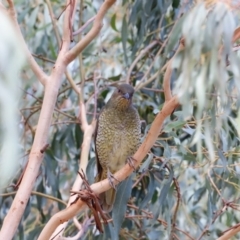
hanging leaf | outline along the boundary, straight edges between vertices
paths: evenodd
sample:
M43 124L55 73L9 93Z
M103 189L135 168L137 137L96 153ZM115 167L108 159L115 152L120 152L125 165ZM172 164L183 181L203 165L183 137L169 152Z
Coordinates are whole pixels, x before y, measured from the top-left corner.
M111 236L112 239L119 239L119 234L126 211L127 207L127 203L131 195L132 185L132 176L131 176L127 178L127 179L120 183L117 190L116 199L113 206L112 214L113 224L115 226L110 226Z
M128 65L127 51L127 47L128 31L126 17L126 15L124 15L122 23L122 29L121 33L122 41L123 50L124 52L125 64Z
M117 28L116 27L116 14L113 14L113 15L110 22L111 27L117 32L118 32Z

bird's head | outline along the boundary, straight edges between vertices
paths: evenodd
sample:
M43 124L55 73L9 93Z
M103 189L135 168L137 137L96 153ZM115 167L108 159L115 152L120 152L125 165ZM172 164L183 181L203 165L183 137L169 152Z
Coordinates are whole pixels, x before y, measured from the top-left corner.
M122 110L126 109L131 105L132 101L132 97L134 93L134 89L131 85L127 84L122 84L120 85L115 85L116 89L113 94L109 102L110 102L110 104L118 109Z

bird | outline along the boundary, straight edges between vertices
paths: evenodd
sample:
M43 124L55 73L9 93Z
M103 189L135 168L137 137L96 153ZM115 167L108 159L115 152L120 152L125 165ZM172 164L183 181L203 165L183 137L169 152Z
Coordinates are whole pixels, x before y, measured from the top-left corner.
M104 212L109 212L112 210L116 195L116 189L113 183L113 174L122 168L127 162L132 166L134 166L132 160L134 160L132 156L141 144L141 124L139 115L137 110L132 103L132 99L134 92L134 88L128 84L117 84L115 90L107 103L100 112L97 122L95 137L95 148L98 173L95 180L98 182L104 179L108 178L110 184L112 188L100 194L100 203Z

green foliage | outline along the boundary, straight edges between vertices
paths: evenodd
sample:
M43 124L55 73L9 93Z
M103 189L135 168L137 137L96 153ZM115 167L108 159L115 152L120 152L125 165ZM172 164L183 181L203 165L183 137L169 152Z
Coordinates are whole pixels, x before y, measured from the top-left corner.
M233 51L232 40L233 31L239 24L239 17L234 10L222 3L207 6L203 4L194 5L193 1L181 1L137 0L135 1L122 1L106 15L106 21L98 38L85 49L82 55L85 81L84 90L84 100L86 102L88 122L92 121L95 108L99 111L109 98L112 91L112 84L124 79L130 66L143 50L155 40L159 42L142 56L134 67L130 81L138 89L134 96L134 103L143 121L142 137L144 139L152 122L164 103L163 85L163 67L178 49L180 37L184 37L184 48L177 54L172 63L173 71L171 79L171 86L174 94L178 96L181 104L170 117L165 120L161 134L142 164L133 177L121 184L114 210L112 215L115 228L110 225L104 226L105 231L103 235L97 231L89 213L82 213L78 218L85 230L81 239L117 239L118 234L120 239L170 239L174 234L180 239L188 239L188 234L194 239L216 239L225 230L238 223L239 179L240 173L239 166L240 142L239 95L240 87L239 52ZM19 227L16 239L36 239L44 226L55 212L65 208L63 202L68 200L71 187L77 175L83 134L78 121L79 111L79 102L78 97L64 75L53 117L49 137L49 147L45 153L44 161L35 184L34 191L30 199ZM18 18L22 31L32 53L36 54L38 62L47 74L51 71L58 52L58 47L46 2L26 1L16 2ZM32 145L43 98L43 88L37 81L29 68L25 67L21 74L23 80L21 85L22 97L20 102L19 125L21 129L21 153L19 157L19 169L13 182L17 180L27 160L29 150ZM84 1L83 22L94 16L99 7L99 1ZM0 197L0 226L11 204L14 194ZM90 150L87 176L90 183L94 182L95 168L95 157L93 143ZM67 69L77 85L81 82L79 61L76 59ZM55 16L60 16L65 4L60 1L52 1L52 6ZM71 221L65 232L66 236L73 236L79 231ZM74 31L78 29L79 16L74 21ZM95 107L94 96L97 91L99 103ZM95 89L94 76L96 70L99 74ZM15 189L6 186L5 192L11 192ZM56 22L61 30L62 17ZM73 45L79 40L76 35Z

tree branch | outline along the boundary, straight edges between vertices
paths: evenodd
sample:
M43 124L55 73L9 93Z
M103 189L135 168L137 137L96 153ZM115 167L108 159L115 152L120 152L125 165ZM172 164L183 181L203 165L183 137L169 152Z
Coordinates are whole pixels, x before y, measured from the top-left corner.
M75 36L83 32L85 30L83 29L87 29L85 28L95 20L95 16L86 21L86 23L80 27L77 31L73 32L73 36Z

